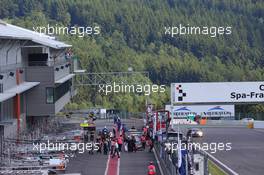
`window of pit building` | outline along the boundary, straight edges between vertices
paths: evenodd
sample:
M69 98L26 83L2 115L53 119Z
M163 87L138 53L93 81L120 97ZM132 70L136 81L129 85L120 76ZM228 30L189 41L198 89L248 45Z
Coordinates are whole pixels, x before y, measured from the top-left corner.
M0 83L0 93L3 93L3 85L4 84Z
M23 94L25 93L21 94L20 99L20 110L21 114L24 114L25 112L25 94Z
M61 84L55 88L55 101L56 101L58 100L68 92L70 91L70 86L71 88L72 84L70 80L67 81Z
M199 163L195 163L195 170L198 171L199 171Z
M46 103L49 104L53 104L54 102L54 88L52 87L47 87L46 90Z
M28 62L29 66L48 66L48 54L46 53L36 53L32 54L29 54L28 57Z
M2 108L2 102L0 102L0 121L4 120L3 119ZM0 125L0 127L1 127L1 126Z
M1 102L1 120L3 121L7 121L13 119L15 117L14 114L14 101L12 97L11 99L9 99L3 102Z

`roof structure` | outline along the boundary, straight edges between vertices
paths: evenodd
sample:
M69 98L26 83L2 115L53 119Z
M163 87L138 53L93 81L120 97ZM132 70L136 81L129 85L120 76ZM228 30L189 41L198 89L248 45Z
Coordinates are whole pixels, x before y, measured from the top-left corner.
M50 47L56 49L67 48L72 46L67 44L66 44L63 42L55 40L55 37L52 37L44 34L29 30L24 28L9 24L1 20L0 21L0 38L10 39L14 39L29 40L42 45Z

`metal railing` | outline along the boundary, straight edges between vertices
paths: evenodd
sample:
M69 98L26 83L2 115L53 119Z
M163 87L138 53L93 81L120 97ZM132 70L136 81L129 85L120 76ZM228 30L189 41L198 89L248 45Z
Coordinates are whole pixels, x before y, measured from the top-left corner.
M27 67L40 66L57 66L65 64L66 67L70 66L69 64L71 60L61 59L63 60L49 61L28 61L27 65L29 66Z
M21 162L21 161L18 156L22 153L25 154L29 154L29 155L34 153L33 148L33 143L38 143L43 137L44 136L50 134L58 133L61 127L61 122L65 119L60 117L56 117L51 119L50 120L47 124L46 122L46 127L40 127L36 126L33 128L27 129L20 133L18 137L12 136L6 137L1 139L0 142L0 168L3 167L8 167L14 163L17 162ZM40 141L45 143L45 141Z
M160 163L161 167L163 171L166 175L175 175L179 174L177 162L178 159L176 153L168 154L160 143L156 143L154 147L157 154L158 160ZM202 156L203 158L203 165L202 169L203 175L207 175L210 174L208 164L209 166L209 161L210 161L219 169L224 173L226 174L233 175L238 175L238 174L226 165L210 154L202 150L194 150L196 151L191 151L187 154L191 155L191 158L195 153L196 155L198 154ZM192 161L189 161L187 167L185 168L187 168L189 172L188 174L195 174L194 171L194 163L192 158Z
M172 161L175 159L175 155L171 155L166 152L163 146L159 143L155 143L154 146L154 151L156 151L156 152L158 156L157 156L161 165L161 166L163 170L166 175L176 175L177 173L177 166L175 161Z
M149 73L147 72L136 72L130 71L132 72L110 72L90 73L77 73L79 74L75 76L75 86L87 86L94 85L113 84L114 81L117 84L128 84L130 85L135 84L133 85L140 84L148 84L149 82Z
M206 171L208 175L209 173L209 166L208 168L209 162L207 161L209 161L213 162L215 166L216 166L223 172L229 175L238 175L238 173L237 173L226 165L216 158L210 154L202 150L197 150L194 152L198 153L204 157L205 172Z
M14 63L10 64L0 65L0 73L4 73L9 71L13 71L17 69L19 69L23 70L27 67L32 67L37 66L35 67L42 66L48 66L52 67L57 66L62 66L66 67L66 68L71 66L70 64L71 60L67 60L63 59L64 60L48 61L31 61L23 63ZM62 67L57 67L60 68Z

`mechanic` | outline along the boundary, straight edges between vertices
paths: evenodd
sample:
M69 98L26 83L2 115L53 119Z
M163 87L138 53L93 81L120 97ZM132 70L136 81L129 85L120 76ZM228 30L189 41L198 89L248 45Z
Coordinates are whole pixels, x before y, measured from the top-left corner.
M156 175L156 169L153 162L152 161L149 163L148 170L148 175Z

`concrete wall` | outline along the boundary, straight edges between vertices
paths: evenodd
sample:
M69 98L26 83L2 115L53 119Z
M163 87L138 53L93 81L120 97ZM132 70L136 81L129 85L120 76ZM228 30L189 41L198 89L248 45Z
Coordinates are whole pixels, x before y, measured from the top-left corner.
M10 98L12 99L9 99L5 101L0 103L1 107L2 111L1 109L0 117L0 121L10 121L15 118L17 117L15 117L14 108L14 98Z
M240 127L238 126L242 127L246 127L247 126L247 122L240 120L207 120L207 124L205 125L210 125L225 126L229 126Z
M54 70L57 66L59 69L59 71L55 71L54 76L55 81L56 81L64 77L70 73L70 67L65 67L66 63L66 62L63 64L58 64L58 65L54 67ZM61 69L61 67L62 66L65 68Z
M50 57L53 62L54 60L54 69L57 68L59 68L59 71L55 71L55 81L58 80L67 75L70 73L70 67L65 67L65 64L66 66L68 60L65 59L65 53L66 49L59 50L57 49L50 49ZM63 66L63 69L61 69L61 66Z
M37 81L41 83L36 87L35 87L25 94L27 94L27 115L30 116L41 116L54 115L54 113L55 109L54 104L47 104L46 101L46 87L54 87L54 71L53 67L45 67L41 66L37 67L36 66L32 67L28 67L26 70L26 80L29 81Z
M0 74L4 76L2 80L0 80L0 84L1 82L3 85L3 90L6 90L16 86L16 72L17 68L19 71L20 69L24 70L23 67L21 53L21 47L24 43L23 41L15 40L6 40L2 39L1 41L0 39ZM18 75L22 83L24 80L24 72L20 74L18 74ZM14 73L14 76L10 76L9 73L12 72Z
M5 65L9 65L21 63L21 46L23 43L23 41L15 40L7 40L1 39L0 44L0 53L1 57L0 62L0 66Z
M259 129L264 129L264 121L256 121L255 119L254 124L254 128Z
M17 86L17 78L19 79L21 83L25 81L25 70L22 58L21 49L23 45L24 45L26 41L16 40L12 40L0 39L0 74L4 76L2 80L0 80L0 82L3 86L3 90L4 92L16 86ZM14 108L14 98L10 99L0 103L1 107L1 114L0 119L4 122L9 122L3 127L5 137L16 137L17 133L17 119L15 115ZM20 117L20 130L21 132L26 129L26 115L25 113L21 114ZM17 70L23 70L23 72L16 74ZM9 72L13 72L14 74L12 77ZM24 108L26 105L25 102L25 97L24 99ZM24 112L26 111L25 107Z

